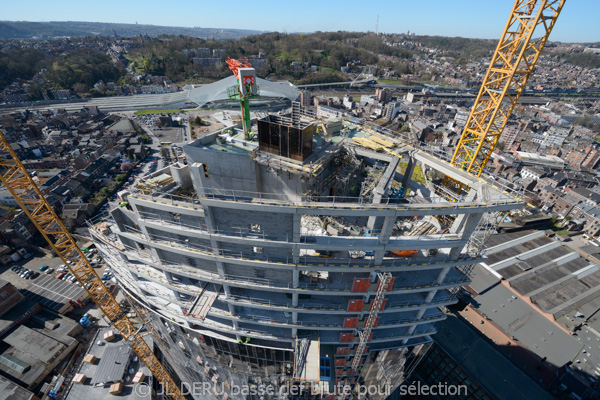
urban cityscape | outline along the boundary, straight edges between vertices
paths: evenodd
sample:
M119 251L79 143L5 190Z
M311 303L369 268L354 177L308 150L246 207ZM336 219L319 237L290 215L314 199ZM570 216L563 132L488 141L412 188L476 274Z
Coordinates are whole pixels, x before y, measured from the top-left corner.
M214 28L184 27L131 23L0 21L0 399L150 399L198 400L369 399L600 399L600 167L600 38L577 42L556 40L552 32L572 4L563 0L518 0L505 3L505 26L496 26L497 37L482 39L380 31L381 9L369 31L276 32L267 25Z

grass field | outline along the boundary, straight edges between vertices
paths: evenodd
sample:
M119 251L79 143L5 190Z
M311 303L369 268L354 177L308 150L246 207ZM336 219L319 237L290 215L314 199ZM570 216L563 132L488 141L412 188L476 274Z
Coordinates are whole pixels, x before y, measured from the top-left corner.
M412 179L414 182L418 183L425 184L426 182L423 172L420 166L416 165L413 172ZM401 163L403 162L399 163L398 169L402 175L403 174L404 174L408 165L408 163Z
M380 83L385 84L400 85L404 85L407 83L399 80L380 79L377 79L377 82Z
M135 115L148 115L166 113L178 113L182 110L176 109L161 109L159 110L142 110L136 111Z

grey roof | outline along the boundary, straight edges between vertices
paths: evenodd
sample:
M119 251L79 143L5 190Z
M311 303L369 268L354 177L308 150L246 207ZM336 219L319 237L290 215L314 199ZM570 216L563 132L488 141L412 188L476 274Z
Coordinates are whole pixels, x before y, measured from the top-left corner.
M228 88L237 85L237 79L233 75L213 83L193 88L189 91L188 100L195 103L200 107L208 104L226 101L230 101L227 92ZM260 97L284 98L292 101L297 99L300 95L300 91L295 87L285 83L279 83L273 82L259 78L257 78L257 86L259 87Z
M434 340L459 363L462 367L497 399L526 400L535 399L544 400L553 398L549 393L542 389L540 385L523 372L511 361L495 347L464 322L452 314L446 319L435 324L439 332L434 336Z
M3 339L4 342L17 349L33 356L44 363L48 363L55 358L55 356L66 348L66 345L50 337L36 331L25 326L21 325L9 335Z
M515 295L511 290L503 285L498 285L484 294L476 297L476 301L479 305L477 310L490 318L505 332L510 336L514 336L523 345L541 357L547 357L547 361L557 366L561 366L570 361L580 350L582 346L576 339L552 322L523 300Z
M477 264L473 269L471 277L471 283L468 285L479 294L484 292L499 283L501 279L491 273L490 271L479 264Z
M6 378L0 375L0 396L6 399L17 400L31 400L35 395L31 392L12 382Z
M107 347L99 362L97 370L92 378L91 383L93 385L99 383L109 383L121 381L126 371L126 370L132 350L128 345L124 344L119 346L113 346Z
M85 290L80 286L57 279L52 275L42 275L36 280L26 289L22 293L29 299L33 300L50 309L56 311L60 310L69 301L78 299L85 295Z

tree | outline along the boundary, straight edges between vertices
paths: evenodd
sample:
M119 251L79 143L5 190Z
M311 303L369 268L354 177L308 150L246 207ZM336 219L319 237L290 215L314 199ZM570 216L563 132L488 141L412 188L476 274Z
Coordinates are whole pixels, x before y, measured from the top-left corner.
M120 170L123 172L129 171L132 167L133 169L133 164L129 162L126 162L122 164L121 163Z
M119 183L123 181L127 178L127 174L121 174L117 176L116 176L115 180L118 184Z
M194 124L198 126L204 125L203 124L203 123L202 119L198 116L196 116L196 118L194 120Z

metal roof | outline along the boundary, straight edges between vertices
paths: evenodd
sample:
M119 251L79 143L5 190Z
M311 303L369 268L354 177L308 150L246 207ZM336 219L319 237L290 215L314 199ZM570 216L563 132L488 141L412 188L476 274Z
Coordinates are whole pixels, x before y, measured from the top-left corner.
M478 311L486 315L496 323L505 332L510 336L514 336L522 344L541 357L547 357L548 362L560 367L570 361L581 350L581 344L572 336L563 330L523 300L515 295L511 290L503 285L498 285L484 294L476 297L476 301L479 302Z
M85 295L85 290L80 286L55 278L54 275L47 275L43 274L38 279L34 280L30 286L22 292L29 299L33 300L50 309L58 312L63 306L71 300L75 300L80 298Z
M436 323L438 332L433 339L463 367L466 371L489 391L495 398L516 400L543 399L549 400L554 398L532 379L524 373L511 361L495 347L464 322L452 314L449 314L447 319Z
M130 358L132 350L128 345L123 344L119 346L113 346L107 347L99 362L98 367L92 378L91 383L93 385L100 383L106 384L121 381L126 371Z
M197 104L201 107L207 104L227 101L231 101L228 96L227 91L231 86L237 86L237 81L234 75L228 77L213 83L193 88L189 91L188 100ZM272 82L261 78L257 78L257 85L260 91L260 97L266 98L268 97L286 99L292 101L296 100L300 95L300 91L295 87L289 84Z

